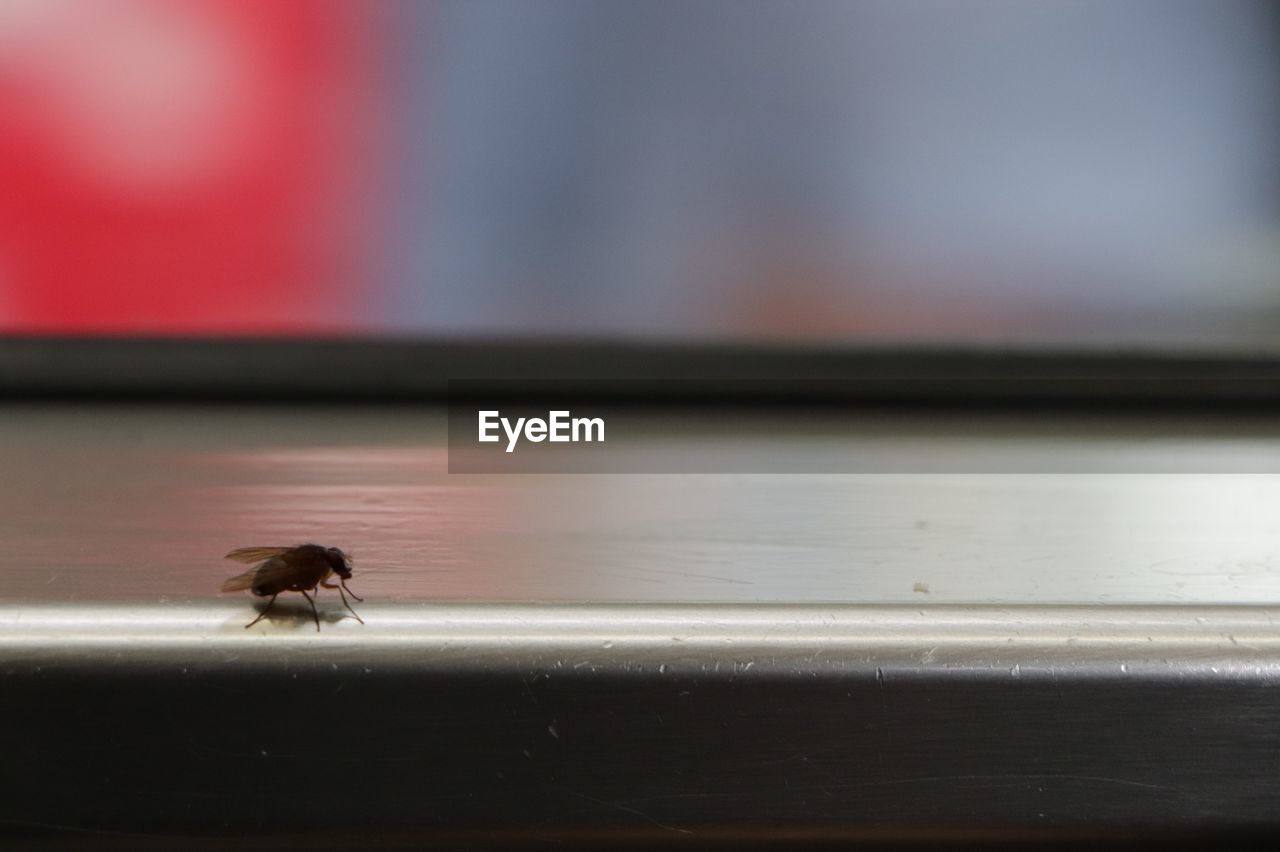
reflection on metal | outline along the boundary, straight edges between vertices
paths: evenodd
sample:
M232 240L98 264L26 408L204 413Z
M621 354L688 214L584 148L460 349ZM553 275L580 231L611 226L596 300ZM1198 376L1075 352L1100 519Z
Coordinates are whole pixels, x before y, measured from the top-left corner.
M361 595L380 601L477 600L724 602L1265 604L1280 601L1280 526L1274 522L1280 476L1238 473L759 475L464 476L447 474L444 412L433 408L30 406L9 407L0 418L0 600L29 603L118 600L145 604L212 599L223 577L222 554L247 542L335 542L354 555ZM1017 423L974 417L854 418L832 411L822 416L750 424L756 435L736 438L710 431L657 441L655 453L687 456L714 446L745 459L762 453L788 456L818 470L834 455L932 455L944 460L1014 454L1090 470L1110 459L1175 458L1188 470L1269 469L1280 456L1280 435L1271 419L1164 422L1163 433L1139 420L1096 423L1097 432L1081 433L1031 416Z
M634 843L794 843L851 840L1130 839L1203 831L1280 829L1275 767L1280 759L1280 609L1260 607L1047 607L370 603L363 629L331 607L329 629L317 636L304 609L289 607L246 632L244 606L220 601L208 604L42 604L0 606L0 841L79 848L160 848L175 842L212 848L366 848L374 841L390 847Z
M364 629L331 600L323 616L335 629L319 637L311 630L311 611L303 603L281 604L254 631L241 629L248 607L228 604L139 606L116 604L0 606L0 660L9 665L134 666L223 664L299 667L357 662L427 671L602 671L622 675L723 673L741 677L824 671L852 672L886 666L902 673L957 672L1001 678L1074 675L1207 676L1225 678L1280 676L1280 607L1006 607L809 605L471 604L368 604Z

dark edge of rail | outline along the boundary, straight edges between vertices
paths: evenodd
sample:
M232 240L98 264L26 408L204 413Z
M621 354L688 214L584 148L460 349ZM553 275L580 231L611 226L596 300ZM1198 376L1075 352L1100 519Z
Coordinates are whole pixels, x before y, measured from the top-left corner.
M194 400L370 402L442 401L451 381L483 381L488 393L527 394L531 383L554 383L558 393L621 401L761 403L866 403L900 405L1076 405L1137 407L1280 406L1280 352L1236 352L1142 348L914 347L593 341L294 339L0 338L0 398L91 400Z

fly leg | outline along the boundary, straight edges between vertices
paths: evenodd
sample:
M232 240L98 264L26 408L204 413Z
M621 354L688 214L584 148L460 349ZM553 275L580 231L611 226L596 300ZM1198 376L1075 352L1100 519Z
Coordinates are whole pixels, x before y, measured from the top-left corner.
M343 585L338 586L338 587L343 604L360 623L364 624L363 620L354 610L347 601ZM355 597L354 592L351 597ZM363 599L355 598L359 601Z
M340 580L341 586L346 592L346 593L351 595L355 600L363 603L364 599L358 596L347 587L346 588L346 583L345 578Z
M279 593L272 595L272 596L270 601L264 610L251 622L245 625L245 629L251 627L268 614L274 604Z
M345 587L345 580L340 580L341 585L333 584L326 581L321 582L322 587L332 589L339 589L343 604L360 623L364 624L363 619L354 610L347 601L346 595L350 594L353 598L359 602L363 602L363 598L357 596Z
M307 599L313 611L317 632L320 632L320 624L318 614L314 600L304 589L299 589L300 593Z

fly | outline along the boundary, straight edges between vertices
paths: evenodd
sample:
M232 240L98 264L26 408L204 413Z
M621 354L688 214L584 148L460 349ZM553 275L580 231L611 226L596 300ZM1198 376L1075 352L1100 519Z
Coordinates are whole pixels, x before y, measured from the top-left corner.
M255 567L224 582L221 589L224 593L248 589L256 596L272 598L266 608L245 627L251 627L268 614L280 593L287 591L298 591L306 598L312 610L318 632L321 628L313 594L318 594L318 587L338 589L344 605L360 623L365 623L346 600L347 594L359 602L364 602L345 585L352 575L351 559L341 549L311 544L290 547L253 547L236 549L227 554L225 558L248 564L260 563ZM338 585L327 582L334 574L340 579Z

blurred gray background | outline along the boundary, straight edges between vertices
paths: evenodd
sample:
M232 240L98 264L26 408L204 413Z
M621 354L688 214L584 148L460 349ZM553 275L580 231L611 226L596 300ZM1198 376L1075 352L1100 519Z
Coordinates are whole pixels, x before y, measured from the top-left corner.
M403 331L758 338L1199 341L1229 345L1276 341L1280 322L1280 11L1267 3L1145 0L943 0L604 2L569 0L459 1L411 5L396 56L406 171L392 228L388 323Z

